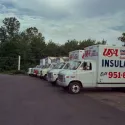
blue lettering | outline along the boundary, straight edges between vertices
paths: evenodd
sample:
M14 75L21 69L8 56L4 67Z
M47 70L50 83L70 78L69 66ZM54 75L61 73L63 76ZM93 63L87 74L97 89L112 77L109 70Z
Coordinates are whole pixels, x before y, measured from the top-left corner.
M102 67L106 67L104 65L104 60L102 60Z
M115 67L119 67L119 60L115 60Z
M109 67L109 60L105 60L105 67Z
M117 67L124 68L125 66L125 61L119 60L104 60L103 58L102 63L102 67Z
M110 67L113 67L113 60L110 60Z

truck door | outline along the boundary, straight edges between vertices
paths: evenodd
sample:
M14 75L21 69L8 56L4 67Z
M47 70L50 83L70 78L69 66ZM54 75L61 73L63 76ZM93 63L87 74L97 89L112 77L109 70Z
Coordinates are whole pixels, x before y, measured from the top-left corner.
M82 66L83 67L83 71L81 71L81 73L79 75L80 82L81 80L83 84L83 87L93 87L96 85L94 84L96 79L94 73L95 73L93 69L94 69L94 68L91 62L84 62Z

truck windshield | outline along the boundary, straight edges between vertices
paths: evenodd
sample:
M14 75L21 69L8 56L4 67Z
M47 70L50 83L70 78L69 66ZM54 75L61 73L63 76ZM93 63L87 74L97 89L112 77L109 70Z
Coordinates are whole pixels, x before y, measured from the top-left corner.
M80 66L81 62L82 61L76 61L72 62L72 63L69 68L71 70L75 70Z
M55 69L62 69L65 64L66 63L61 63L57 64L54 68Z
M49 68L51 64L48 64L47 66L46 64L44 68Z
M67 63L64 67L63 69L69 69L70 67L70 63Z

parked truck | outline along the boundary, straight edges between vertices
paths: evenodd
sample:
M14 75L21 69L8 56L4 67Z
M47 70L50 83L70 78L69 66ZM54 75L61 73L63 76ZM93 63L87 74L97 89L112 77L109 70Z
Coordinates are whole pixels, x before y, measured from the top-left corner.
M31 69L31 75L33 76L37 76L38 72L38 70L43 68L43 65L37 65L37 66Z
M55 68L49 71L48 74L48 80L51 84L52 82L52 85L55 85L57 81L59 72L63 70L63 71L69 69L70 65L72 65L72 62L76 60L82 60L84 57L84 50L74 50L76 51L69 52L69 61L64 61L66 62L61 63Z
M64 69L68 69L71 62L67 61L69 62L62 62L57 65L52 69L47 72L47 77L49 82L53 84L53 85L57 83L56 82L58 77L59 70L60 71Z
M43 68L44 70L45 66L45 58L41 59L40 58L40 63L41 67L37 68L37 77L40 77L40 74Z
M28 71L27 73L30 77L32 74L32 68L28 68Z
M51 68L55 67L56 63L57 65L56 58L58 57L46 57L45 60L45 64L44 68L40 71L40 78L45 78L43 79L47 80L47 74L48 70L53 69Z
M103 45L93 45L95 46L90 46L85 48L85 51L84 60L79 60L74 62L74 63L70 69L71 70L65 71L61 71L58 76L58 84L67 90L71 93L75 94L80 93L81 89L86 88L106 87L116 88L119 87L125 87L125 49L124 47L120 47Z

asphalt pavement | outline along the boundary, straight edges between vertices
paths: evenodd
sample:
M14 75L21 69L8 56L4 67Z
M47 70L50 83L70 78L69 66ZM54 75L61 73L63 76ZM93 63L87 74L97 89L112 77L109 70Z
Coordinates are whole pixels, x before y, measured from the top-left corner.
M88 96L82 92L81 94L75 95L69 94L60 88L58 87L54 87L49 83L45 81L38 78L27 76L20 76L4 75L0 75L0 125L125 125L125 112L111 106L105 104Z

